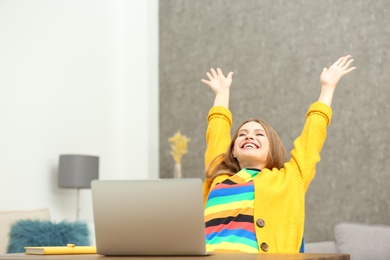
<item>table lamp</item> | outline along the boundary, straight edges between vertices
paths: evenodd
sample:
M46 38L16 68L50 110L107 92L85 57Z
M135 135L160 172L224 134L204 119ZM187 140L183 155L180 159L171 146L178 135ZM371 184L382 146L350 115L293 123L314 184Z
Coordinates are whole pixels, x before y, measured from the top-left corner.
M79 193L81 188L91 188L91 181L99 178L99 157L95 156L83 155L59 155L59 165L58 186L64 188L72 188L77 189L77 221L79 218Z

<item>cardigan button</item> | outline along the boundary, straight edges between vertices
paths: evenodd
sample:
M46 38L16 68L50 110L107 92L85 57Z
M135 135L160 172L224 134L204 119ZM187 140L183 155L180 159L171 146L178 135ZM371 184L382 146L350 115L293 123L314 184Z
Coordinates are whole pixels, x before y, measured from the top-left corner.
M267 252L269 248L267 243L263 242L264 243L261 243L260 247L262 251Z
M259 218L256 222L256 225L261 228L263 228L265 225L265 221L263 219Z

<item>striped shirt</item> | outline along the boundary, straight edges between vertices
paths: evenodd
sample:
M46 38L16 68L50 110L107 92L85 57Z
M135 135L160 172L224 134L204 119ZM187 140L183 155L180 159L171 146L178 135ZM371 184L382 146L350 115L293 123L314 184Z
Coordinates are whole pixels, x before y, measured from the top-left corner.
M215 185L209 194L205 209L206 237L206 248L208 252L239 252L258 253L258 246L255 234L253 213L254 211L254 192L253 179L259 172L259 170L253 169L242 169L241 171L222 182Z

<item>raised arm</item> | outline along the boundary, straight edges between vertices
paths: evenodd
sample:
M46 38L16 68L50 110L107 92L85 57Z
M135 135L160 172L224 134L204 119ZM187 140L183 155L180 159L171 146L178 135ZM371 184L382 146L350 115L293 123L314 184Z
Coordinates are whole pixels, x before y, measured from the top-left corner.
M206 73L208 80L203 79L200 81L208 86L214 91L215 95L214 105L210 110L207 118L208 124L206 135L206 140L207 146L205 154L205 167L207 169L211 161L219 155L225 152L230 144L230 129L232 125L232 116L229 110L229 103L230 87L232 83L232 78L233 72L229 72L227 76L225 77L221 69L217 68L216 70L212 68L209 72Z
M232 125L232 116L229 110L229 103L230 87L232 83L232 78L233 72L228 73L227 78L223 75L222 71L219 67L217 70L213 69L206 73L208 80L203 79L200 81L209 86L214 91L215 95L214 105L210 110L208 116L208 125L206 133L206 140L207 146L205 154L205 169L211 170L209 167L214 158L224 153L230 145L230 129ZM206 171L205 181L203 185L204 199L204 204L206 204L207 198L212 185L213 179L208 176Z
M209 80L202 79L201 82L202 82L207 85L214 91L215 95L214 106L222 106L228 109L229 108L230 88L232 81L233 72L229 72L226 78L225 75L224 77L222 70L219 68L215 69L211 68L210 70L211 71L206 73L207 76Z
M329 106L330 108L332 101L334 92L338 82L345 75L356 69L356 67L349 68L353 60L350 54L346 56L340 57L337 61L328 68L324 68L321 74L320 79L322 87L320 96L318 100L319 101Z
M294 147L291 153L291 158L289 162L285 164L286 171L299 173L303 179L305 190L307 189L316 172L316 166L320 159L320 154L327 135L327 127L331 120L332 114L331 104L335 88L342 77L355 69L355 67L349 68L353 60L352 60L350 55L339 58L333 65L328 68L324 68L320 77L322 88L318 101L312 104L307 112L305 124L301 134L294 142Z

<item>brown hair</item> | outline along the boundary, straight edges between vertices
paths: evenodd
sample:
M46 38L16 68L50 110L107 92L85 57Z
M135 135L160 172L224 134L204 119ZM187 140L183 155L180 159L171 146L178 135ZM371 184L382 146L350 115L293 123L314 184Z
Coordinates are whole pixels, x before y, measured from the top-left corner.
M238 172L239 172L241 168L237 159L233 155L232 150L234 146L235 140L237 139L240 128L245 124L249 122L256 122L260 124L264 129L268 138L269 142L269 151L267 157L266 164L266 168L270 169L275 168L281 169L286 160L285 157L286 156L285 149L282 142L280 138L276 132L269 124L262 120L254 118L250 118L241 123L241 124L236 130L233 136L230 144L226 152L217 156L218 157L214 158L206 170L205 174L206 178L213 178L219 175L224 174L233 175Z

